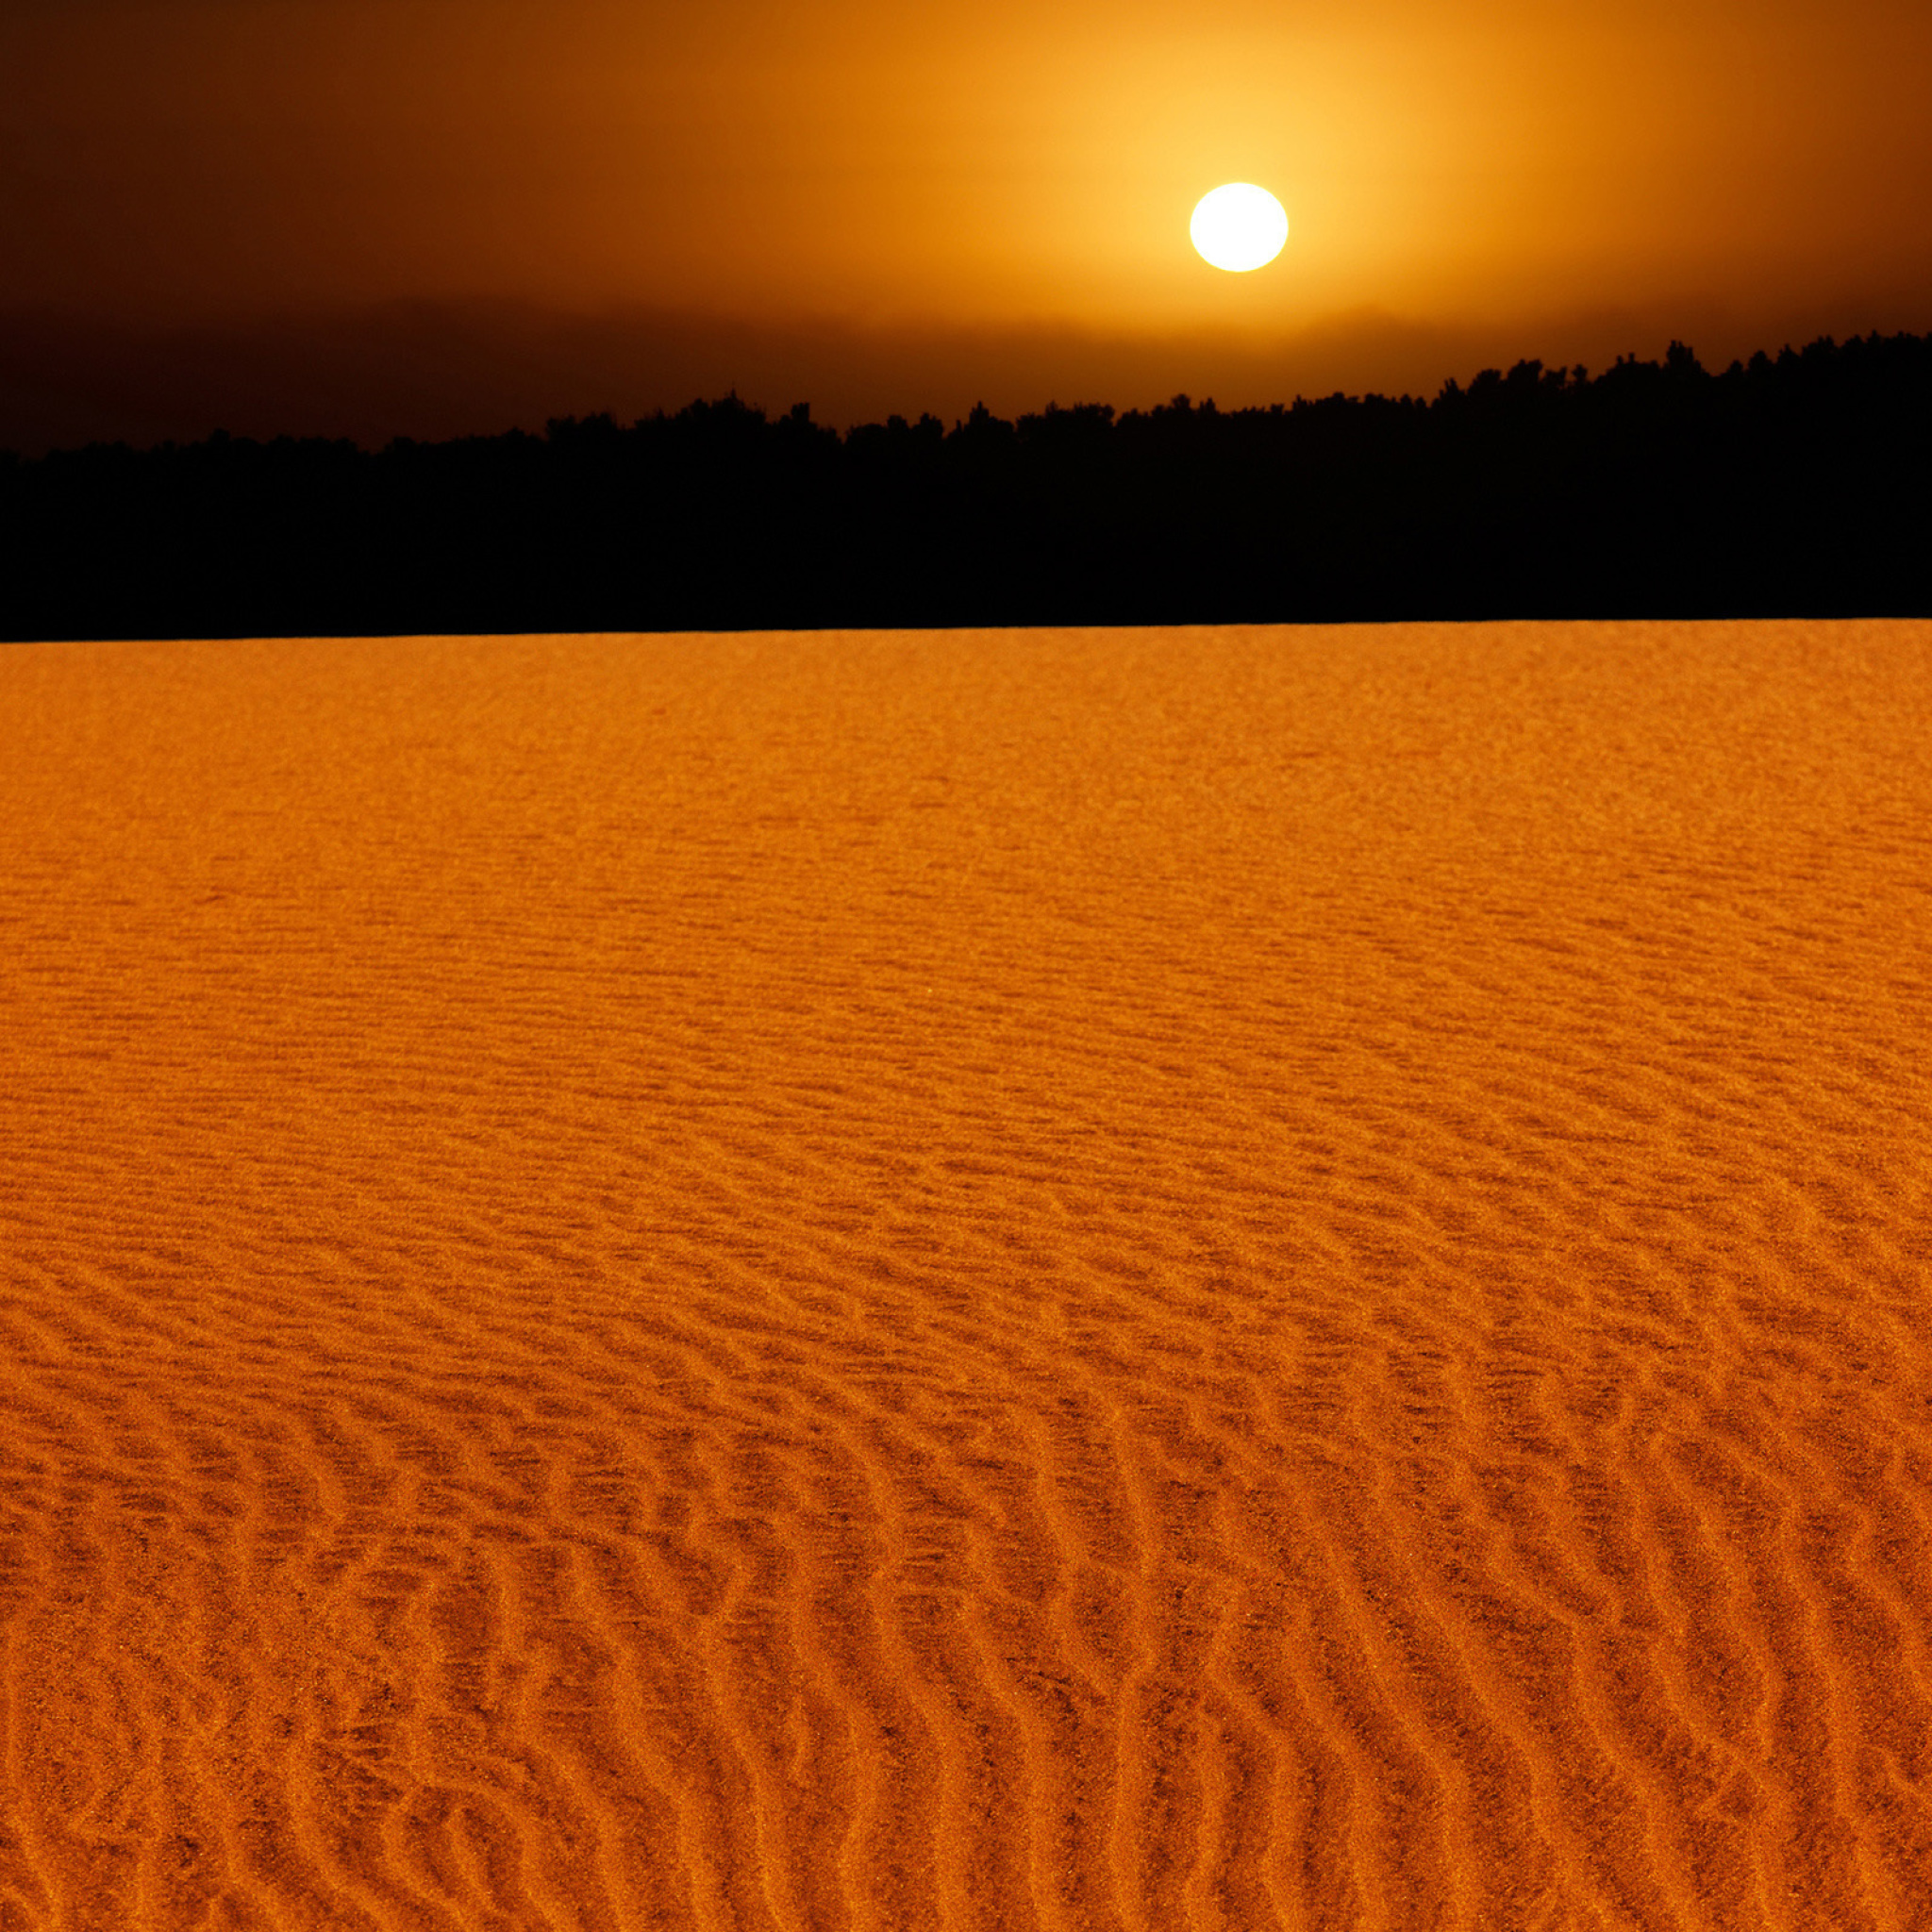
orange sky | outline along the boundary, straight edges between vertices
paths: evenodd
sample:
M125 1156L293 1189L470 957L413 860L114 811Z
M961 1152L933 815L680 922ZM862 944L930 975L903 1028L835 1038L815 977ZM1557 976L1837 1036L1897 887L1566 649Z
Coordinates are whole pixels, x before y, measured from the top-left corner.
M908 4L850 0L0 0L0 307L117 327L288 325L396 303L508 304L558 316L711 317L801 342L841 330L893 346L975 332L997 372L996 340L1048 334L1143 348L1149 382L1254 360L1257 382L1434 387L1466 353L1604 357L1691 331L1708 358L1803 329L1932 328L1932 15L1924 0L1363 0ZM1225 276L1192 256L1186 219L1198 194L1230 177L1269 185L1291 211L1288 251L1257 275Z

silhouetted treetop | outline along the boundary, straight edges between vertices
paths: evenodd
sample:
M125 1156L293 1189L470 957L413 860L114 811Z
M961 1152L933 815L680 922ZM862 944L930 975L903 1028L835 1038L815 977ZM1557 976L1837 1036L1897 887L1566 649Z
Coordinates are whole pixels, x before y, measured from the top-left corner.
M950 428L929 414L835 431L800 403L774 418L733 394L622 425L610 413L551 419L544 430L363 450L341 441L212 437L193 445L97 445L29 460L0 452L0 549L8 637L1436 617L1924 611L1932 608L1932 337L1873 336L1755 355L1714 374L1677 341L1659 361L1623 357L1600 374L1527 359L1444 385L1434 398L1333 395L1227 411L1183 394L1145 411L1081 401L1004 420L980 404Z

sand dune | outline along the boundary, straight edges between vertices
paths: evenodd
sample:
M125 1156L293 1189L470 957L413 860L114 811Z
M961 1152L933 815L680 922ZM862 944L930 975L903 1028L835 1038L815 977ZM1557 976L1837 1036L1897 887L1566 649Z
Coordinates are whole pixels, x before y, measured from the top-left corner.
M0 655L0 1927L1057 1932L1932 1925L1932 624L1801 624L28 646Z

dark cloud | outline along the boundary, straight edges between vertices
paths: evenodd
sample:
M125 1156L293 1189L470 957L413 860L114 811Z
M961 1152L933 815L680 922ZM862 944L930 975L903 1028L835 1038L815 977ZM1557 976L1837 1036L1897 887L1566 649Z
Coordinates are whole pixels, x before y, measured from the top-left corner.
M238 435L326 435L376 446L400 434L426 440L542 425L549 417L608 410L624 420L731 391L773 412L808 401L818 420L839 425L929 410L951 422L981 399L1002 415L1082 400L1142 407L1182 391L1233 407L1343 391L1433 394L1445 379L1526 358L1601 368L1621 352L1657 356L1673 336L1688 335L1708 363L1822 334L1906 329L1925 312L1927 290L1819 308L1759 313L1608 310L1458 329L1359 313L1270 342L1214 335L1125 336L1049 327L871 329L837 323L776 325L660 311L575 317L507 303L409 305L229 325L158 326L48 313L0 313L0 445L30 454L96 441L196 440L219 426Z

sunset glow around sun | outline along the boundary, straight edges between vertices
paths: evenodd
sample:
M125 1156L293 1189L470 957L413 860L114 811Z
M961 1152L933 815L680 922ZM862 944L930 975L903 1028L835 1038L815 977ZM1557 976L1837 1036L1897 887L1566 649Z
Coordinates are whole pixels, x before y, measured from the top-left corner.
M1214 268L1238 273L1254 271L1275 259L1288 241L1289 221L1281 203L1265 189L1247 183L1230 183L1213 190L1197 203L1190 225L1191 238L1198 253Z
M1932 308L1932 5L1916 0L1205 0L1184 10L1147 0L0 0L0 447L243 427L441 434L608 407L633 414L711 392L808 399L829 420L1032 408L1055 393L1150 405L1179 391L1257 403L1289 389L1416 391L1526 355L1598 367L1681 336L1715 363L1817 334L1922 327Z

